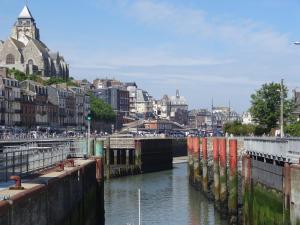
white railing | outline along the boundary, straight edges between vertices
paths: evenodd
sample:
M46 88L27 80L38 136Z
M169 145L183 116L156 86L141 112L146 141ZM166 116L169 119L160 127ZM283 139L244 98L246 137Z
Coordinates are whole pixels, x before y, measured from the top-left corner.
M254 155L272 159L280 160L281 161L295 163L299 163L300 153L300 139L285 139L265 138L245 138L244 141L244 147L246 152L252 155Z

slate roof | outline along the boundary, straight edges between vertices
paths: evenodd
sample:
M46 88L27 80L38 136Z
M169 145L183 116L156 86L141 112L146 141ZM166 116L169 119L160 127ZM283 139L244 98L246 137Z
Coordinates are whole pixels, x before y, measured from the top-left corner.
M19 17L17 18L24 19L33 19L33 17L28 7L27 6L26 4L23 9L19 15Z

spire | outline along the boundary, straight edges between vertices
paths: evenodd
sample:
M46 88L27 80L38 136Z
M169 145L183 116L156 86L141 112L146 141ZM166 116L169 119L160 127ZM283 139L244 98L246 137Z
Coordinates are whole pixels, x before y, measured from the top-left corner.
M176 93L176 98L180 98L179 90L177 88Z
M32 15L28 7L26 6L28 5L25 5L18 18L21 19L33 19Z

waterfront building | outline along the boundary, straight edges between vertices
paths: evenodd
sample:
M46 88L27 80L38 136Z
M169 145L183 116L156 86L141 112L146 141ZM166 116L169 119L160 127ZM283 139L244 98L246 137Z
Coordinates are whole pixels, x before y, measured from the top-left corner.
M134 82L127 82L129 83L125 83L126 88L129 93L129 114L133 116L135 116L136 112L136 107L137 95L137 91L136 93L137 88L138 88L136 83Z
M242 122L242 117L236 112L229 107L213 107L213 111L212 120L213 126L219 127L219 128L223 127L225 123L233 122L235 121Z
M208 126L211 126L211 113L209 110L205 109L195 109L190 111L189 110L188 117L188 124L190 128L202 129L206 129L210 127Z
M22 122L25 126L29 126L29 121L32 122L32 118L29 118L32 116L28 116L29 112L27 111L34 111L34 123L32 123L36 126L43 127L47 127L48 125L48 98L47 87L42 85L41 84L31 80L27 80L20 82L20 86L22 93L24 97L22 103L22 117L24 112L24 119L22 118ZM31 103L33 103L34 110L32 110L32 106L27 106ZM27 115L28 121L28 123L25 119Z
M17 80L12 77L9 77L5 72L5 76L1 76L0 79L0 113L1 111L0 119L0 123L1 125L12 126L19 126L21 123L21 103L20 105L21 93L19 83Z
M136 114L138 114L142 116L143 117L145 117L146 114L154 112L153 111L153 107L152 98L147 91L140 89L136 89Z
M185 98L185 97L179 95L179 90L176 90L176 96L172 96L164 95L162 99L154 101L153 110L157 117L161 119L166 119L171 120L180 124L188 125L188 105Z
M85 110L84 105L85 97L85 93L83 89L78 87L70 87L69 90L74 93L75 99L75 124L78 128L79 129L83 128L85 124Z
M117 87L124 86L124 85L121 81L114 79L109 79L105 78L107 79L96 79L93 81L93 85L95 89L100 89L112 87Z
M115 126L117 129L121 128L123 124L123 120L125 116L128 116L129 112L129 93L124 86L111 86L107 87L93 90L93 94L98 98L111 105L117 116L117 120Z
M255 124L255 122L254 122L250 112L244 112L241 117L242 117L242 123L245 124Z
M18 17L18 18L12 29L10 37L5 41L0 41L0 66L17 69L27 74L35 74L44 76L49 77L53 76L60 77L66 79L69 77L69 65L65 62L64 57L57 52L53 52L41 41L39 29L37 27L34 19L28 7L25 6Z
M66 97L67 95L65 90L58 88L54 85L52 86L47 86L48 95L48 99L49 103L58 107L58 116L57 114L58 120L58 126L63 127L65 124L66 119L65 118L67 117L66 108Z

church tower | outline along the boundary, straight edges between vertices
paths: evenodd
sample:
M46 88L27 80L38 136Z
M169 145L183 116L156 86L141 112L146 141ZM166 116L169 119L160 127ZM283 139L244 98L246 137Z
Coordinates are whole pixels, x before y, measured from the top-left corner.
M39 30L36 26L35 21L27 5L26 4L18 17L17 21L13 27L11 37L27 45L27 44L29 40L28 38L36 39L39 40L40 38L39 34Z

